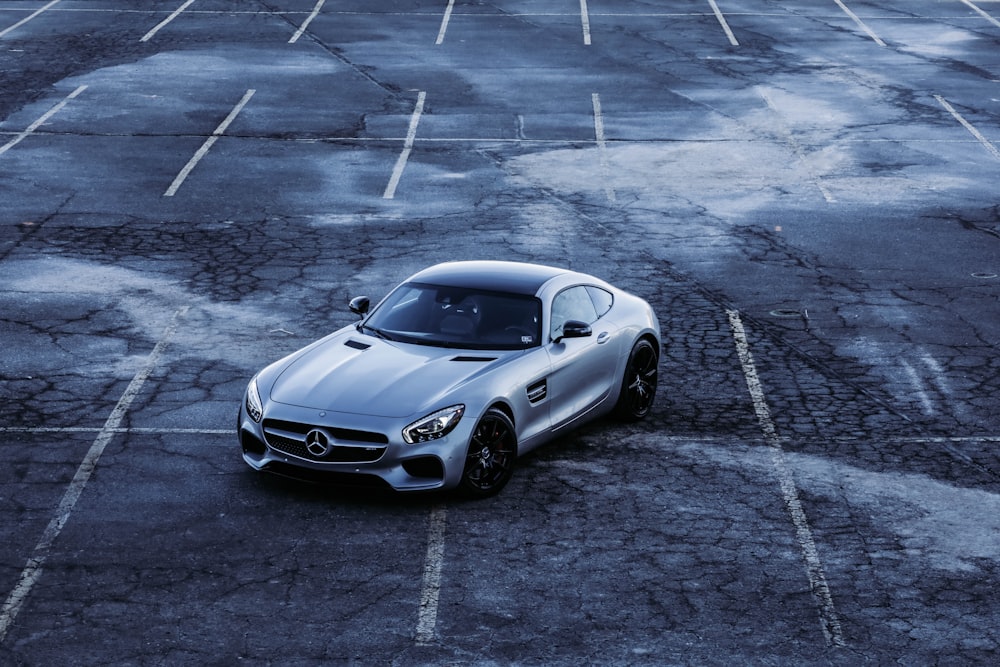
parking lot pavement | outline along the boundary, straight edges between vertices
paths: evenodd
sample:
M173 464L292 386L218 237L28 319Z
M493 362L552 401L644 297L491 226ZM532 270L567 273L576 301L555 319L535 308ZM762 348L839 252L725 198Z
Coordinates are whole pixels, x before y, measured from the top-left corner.
M0 472L0 664L732 664L994 664L998 653L998 522L997 308L1000 24L989 2L766 3L750 0L655 3L277 0L234 4L215 0L135 3L7 0L0 5L0 426L8 463ZM361 293L377 298L406 276L439 260L501 258L563 265L593 273L650 300L664 328L659 391L651 418L637 425L597 421L520 460L512 483L497 498L467 503L447 494L408 496L312 487L256 475L240 462L233 421L247 381L258 368L353 320L346 301Z

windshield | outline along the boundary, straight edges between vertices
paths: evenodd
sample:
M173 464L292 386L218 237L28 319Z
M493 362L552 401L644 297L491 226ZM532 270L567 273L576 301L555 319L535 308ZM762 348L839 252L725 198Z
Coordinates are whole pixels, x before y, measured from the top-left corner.
M534 297L521 295L416 283L407 283L397 288L363 323L363 330L391 340L429 345L470 349L514 350L532 347L540 344L541 322L540 302Z

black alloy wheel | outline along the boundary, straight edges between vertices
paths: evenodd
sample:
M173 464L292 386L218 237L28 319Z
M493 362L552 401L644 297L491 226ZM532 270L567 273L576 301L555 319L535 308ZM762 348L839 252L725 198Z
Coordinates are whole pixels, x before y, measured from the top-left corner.
M496 408L490 408L475 427L469 446L464 470L459 489L464 495L475 498L484 498L498 493L511 478L516 457L517 447L515 428L509 417L502 411Z
M627 421L638 421L648 414L655 398L658 378L658 351L648 339L641 339L634 345L628 360L616 409L616 415L621 419Z

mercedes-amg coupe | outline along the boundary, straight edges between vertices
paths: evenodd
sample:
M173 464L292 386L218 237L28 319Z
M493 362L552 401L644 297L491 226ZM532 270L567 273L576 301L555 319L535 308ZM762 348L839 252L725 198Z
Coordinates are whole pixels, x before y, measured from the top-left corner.
M244 460L254 469L298 478L345 483L373 483L404 491L456 488L473 498L496 494L509 481L517 457L587 421L611 413L624 420L640 420L651 410L657 386L661 332L650 304L597 278L570 270L517 262L467 261L439 264L414 274L373 307L367 296L351 299L350 308L361 319L264 368L251 379L239 412L238 429Z

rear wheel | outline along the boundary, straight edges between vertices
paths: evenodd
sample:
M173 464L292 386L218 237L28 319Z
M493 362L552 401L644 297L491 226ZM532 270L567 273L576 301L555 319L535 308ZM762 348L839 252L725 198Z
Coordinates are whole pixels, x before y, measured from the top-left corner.
M475 427L470 442L462 478L459 489L464 495L475 498L484 498L498 493L511 478L517 449L516 435L513 423L504 412L496 408L490 408Z
M658 377L658 351L648 339L641 339L634 346L629 356L615 413L617 417L626 421L637 421L645 417L651 409L656 393Z

